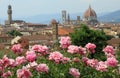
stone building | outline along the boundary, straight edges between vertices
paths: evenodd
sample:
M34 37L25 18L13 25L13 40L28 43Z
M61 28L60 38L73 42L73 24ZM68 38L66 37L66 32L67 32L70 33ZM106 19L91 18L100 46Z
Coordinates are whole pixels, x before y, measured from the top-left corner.
M91 8L91 6L89 6L89 7L85 12L83 18L83 22L84 22L90 25L96 25L98 23L97 16L96 12Z
M66 10L63 10L62 13L62 24L65 25L72 25L77 26L81 24L79 23L84 23L90 25L94 25L94 27L97 23L98 25L97 15L95 11L90 7L92 6L89 6L89 7L85 12L83 15L83 19L81 20L80 16L77 16L77 18L75 20L71 19L69 14L67 14Z
M53 37L53 41L57 41L58 39L58 24L56 20L54 18L51 22L52 29L53 33L52 35Z

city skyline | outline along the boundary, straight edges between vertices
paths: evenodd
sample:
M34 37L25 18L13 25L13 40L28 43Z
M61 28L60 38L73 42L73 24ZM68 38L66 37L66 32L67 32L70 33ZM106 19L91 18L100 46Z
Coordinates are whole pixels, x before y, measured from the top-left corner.
M0 9L1 15L0 13L0 18L6 18L7 16L7 8L9 4L12 5L13 15L15 17L26 17L42 14L48 14L61 13L62 10L67 10L67 12L72 13L77 13L79 12L84 13L85 11L89 6L90 4L91 6L96 12L97 13L112 12L118 10L120 10L120 4L119 6L120 1L118 0L108 0L110 1L106 0L77 0L73 1L67 0L54 0L50 1L44 0L35 0L37 1L30 0L32 1L28 0L0 0Z
M48 23L48 21L49 21L53 18L58 19L60 21L61 19L57 17L58 16L60 17L61 16L61 12L62 10L66 10L70 15L74 14L75 15L74 13L77 13L78 16L79 14L81 18L84 13L88 8L90 4L93 9L94 9L98 16L102 14L104 14L112 12L119 10L120 10L120 4L119 6L120 0L109 0L111 1L105 0L77 0L73 1L67 0L54 0L50 1L46 0L23 0L25 1L21 0L0 0L0 13L1 11L0 18L0 23L4 24L4 20L7 20L8 15L7 14L8 5L11 5L12 7L12 15L13 19L19 19L24 20L29 22L40 23ZM39 18L29 19L29 17L35 17L33 16L38 17L39 15ZM49 15L52 14L52 15L50 18ZM58 15L56 16L54 15ZM45 21L44 19L45 17Z

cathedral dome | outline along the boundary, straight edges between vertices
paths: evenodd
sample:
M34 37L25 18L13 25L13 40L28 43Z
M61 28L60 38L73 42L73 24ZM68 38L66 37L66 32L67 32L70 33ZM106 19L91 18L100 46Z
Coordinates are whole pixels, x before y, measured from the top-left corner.
M97 17L96 13L91 7L90 5L89 8L85 11L84 16L84 18L87 18L93 16L93 17Z

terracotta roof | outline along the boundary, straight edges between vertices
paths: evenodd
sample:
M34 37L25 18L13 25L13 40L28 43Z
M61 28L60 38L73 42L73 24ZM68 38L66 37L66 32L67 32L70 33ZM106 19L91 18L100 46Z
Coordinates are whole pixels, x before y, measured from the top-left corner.
M58 31L58 35L60 36L64 36L69 35L69 33L73 32L73 29L69 28L59 28Z
M47 26L47 24L37 24L31 23L27 23L27 26Z
M112 39L107 41L108 44L111 45L119 45L120 43L120 38L112 38Z
M43 35L33 35L31 36L23 36L23 38L28 38L30 40L28 41L37 40L48 40L53 38L51 36Z
M91 7L90 5L89 8L85 11L84 16L84 18L86 18L90 16L94 16L97 17L96 13L95 12Z

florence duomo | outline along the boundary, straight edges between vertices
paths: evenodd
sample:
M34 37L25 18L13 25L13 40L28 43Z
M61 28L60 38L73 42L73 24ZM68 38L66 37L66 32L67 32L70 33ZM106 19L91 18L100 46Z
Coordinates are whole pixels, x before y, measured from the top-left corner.
M66 10L63 10L62 13L62 24L69 24L78 25L81 23L79 22L84 23L85 23L89 25L97 25L98 24L97 15L95 11L91 8L91 5L89 5L89 8L84 12L83 17L84 18L80 19L81 16L75 16L77 17L76 20L74 20L70 19L70 16L71 15L67 14Z

